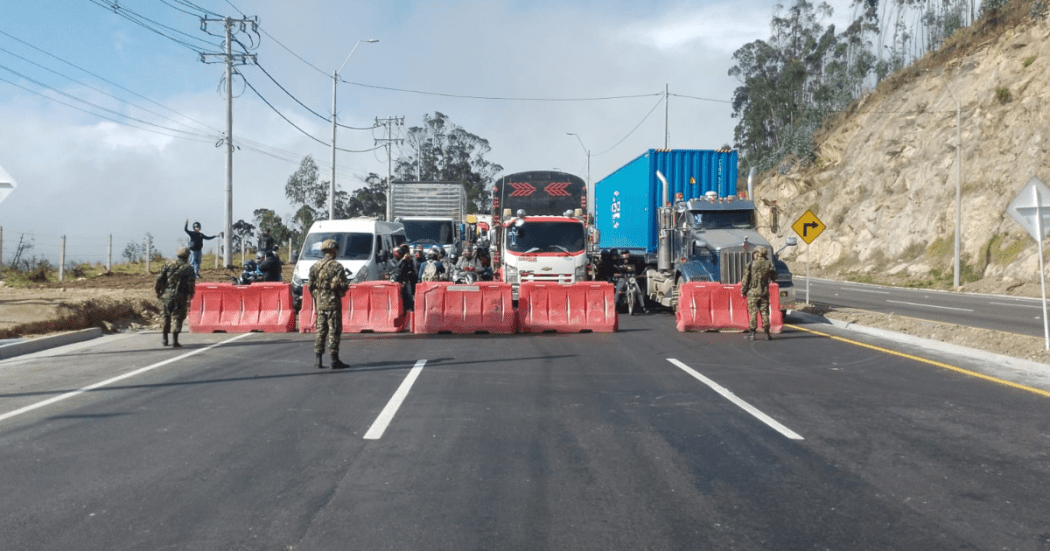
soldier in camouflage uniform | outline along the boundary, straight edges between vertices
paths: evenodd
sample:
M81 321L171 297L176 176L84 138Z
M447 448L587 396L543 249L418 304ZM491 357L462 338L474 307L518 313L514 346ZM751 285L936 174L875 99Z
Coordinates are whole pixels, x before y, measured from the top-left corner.
M332 369L338 369L349 366L341 362L338 355L342 328L341 321L342 314L341 307L342 298L348 290L349 283L342 266L335 258L337 253L338 245L335 240L329 239L322 243L321 250L326 256L310 268L308 288L314 301L316 317L315 325L316 329L315 346L315 368L323 368L322 358L326 345L331 352Z
M188 312L188 305L195 292L195 269L187 262L191 252L185 246L177 249L176 260L165 265L161 270L155 282L155 293L162 302L164 320L163 324L162 341L163 346L168 346L168 332L172 332L172 347L182 347L177 339Z
M776 280L777 273L775 268L768 258L768 252L766 248L760 246L755 249L752 262L747 266L741 281L741 294L747 299L749 315L749 329L745 339L754 340L757 327L757 321L756 316L761 313L766 340L772 340L770 329L771 320L770 313L769 287L771 282Z

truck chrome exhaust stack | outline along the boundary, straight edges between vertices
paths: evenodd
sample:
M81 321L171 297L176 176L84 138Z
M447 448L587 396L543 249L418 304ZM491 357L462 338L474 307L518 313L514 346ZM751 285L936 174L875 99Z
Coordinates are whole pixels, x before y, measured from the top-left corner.
M668 206L669 200L669 184L665 176L658 169L655 174L662 184L662 204L658 211L660 230L658 242L657 259L657 269L661 272L670 272L672 268L672 257L671 244L673 228L673 206Z

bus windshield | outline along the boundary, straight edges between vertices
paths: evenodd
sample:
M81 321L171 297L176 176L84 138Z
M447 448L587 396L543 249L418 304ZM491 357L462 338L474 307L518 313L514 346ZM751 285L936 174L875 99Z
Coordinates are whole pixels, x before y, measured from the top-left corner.
M584 228L582 224L574 222L540 222L530 221L519 227L512 224L506 228L506 241L508 251L520 253L549 252L576 253L583 250L585 246Z

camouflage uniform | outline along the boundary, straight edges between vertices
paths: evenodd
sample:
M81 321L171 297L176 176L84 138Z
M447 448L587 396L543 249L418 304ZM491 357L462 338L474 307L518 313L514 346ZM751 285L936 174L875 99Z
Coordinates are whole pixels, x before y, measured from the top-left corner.
M770 310L769 289L770 283L776 280L777 273L775 268L767 257L768 253L765 247L759 247L755 250L753 259L746 269L741 284L741 294L747 298L749 315L749 332L747 337L753 339L757 328L757 321L756 317L760 312L762 316L763 327L767 340L771 340L770 331Z
M155 282L155 293L162 302L164 319L162 333L164 346L168 346L168 333L172 331L174 347L181 347L178 341L178 335L181 331L188 312L188 306L195 292L195 270L187 261L189 256L189 250L184 247L180 247L177 252L177 260L166 264L161 270Z
M339 348L342 329L342 299L348 289L349 284L342 266L335 258L336 243L332 240L326 240L322 245L322 250L327 254L310 268L308 289L314 301L316 317L315 326L316 330L315 345L316 362L314 367L323 368L321 359L327 345L331 355L333 368L347 367L338 358Z

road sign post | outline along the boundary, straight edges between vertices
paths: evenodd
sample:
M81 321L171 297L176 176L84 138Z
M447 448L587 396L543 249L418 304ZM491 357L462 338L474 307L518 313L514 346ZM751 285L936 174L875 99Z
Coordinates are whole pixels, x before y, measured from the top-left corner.
M1014 219L1020 225L1033 237L1037 240L1043 307L1044 337L1044 350L1050 350L1050 320L1048 320L1044 269L1042 240L1050 224L1050 193L1050 189L1037 178L1033 177L1025 186L1008 206L1007 211Z
M806 303L810 304L810 283L809 285L810 278L809 273L810 257L809 246L813 240L821 234L826 227L809 209L792 225L792 229L807 243L806 256Z

